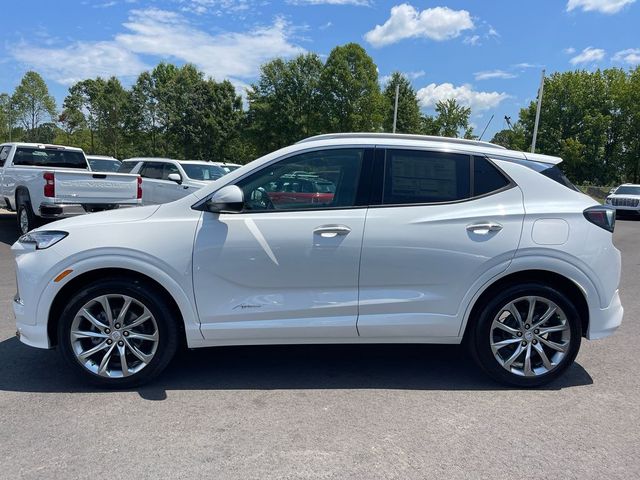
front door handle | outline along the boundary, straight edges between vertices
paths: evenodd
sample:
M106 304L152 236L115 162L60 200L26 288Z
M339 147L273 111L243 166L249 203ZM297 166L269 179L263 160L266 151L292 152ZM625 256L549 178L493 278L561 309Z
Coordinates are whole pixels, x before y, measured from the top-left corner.
M345 235L349 234L352 230L348 226L342 225L323 225L314 229L314 234L319 235L325 238L331 238L335 237L339 235Z
M470 232L481 235L486 235L492 232L496 232L502 230L503 226L501 224L489 222L490 223L481 223L469 225L465 228Z

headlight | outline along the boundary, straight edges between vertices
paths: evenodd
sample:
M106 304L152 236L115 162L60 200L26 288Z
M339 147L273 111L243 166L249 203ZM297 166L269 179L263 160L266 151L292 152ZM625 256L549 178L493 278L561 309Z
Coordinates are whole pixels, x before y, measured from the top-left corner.
M611 204L611 198L606 197L608 198L605 199L605 203L607 204Z
M19 243L26 244L33 244L39 250L48 248L65 238L68 234L67 232L57 231L33 231L21 236L18 240Z

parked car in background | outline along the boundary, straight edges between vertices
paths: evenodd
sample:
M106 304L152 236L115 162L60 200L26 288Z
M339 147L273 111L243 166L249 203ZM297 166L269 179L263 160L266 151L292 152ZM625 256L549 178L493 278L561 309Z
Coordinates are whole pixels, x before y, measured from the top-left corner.
M232 163L222 162L208 162L210 163L217 166L221 168L227 173L229 173L235 170L240 167L241 167L241 165Z
M98 172L118 172L121 165L121 162L117 159L113 157L109 156L91 155L87 155L87 160L89 164L91 171Z
M131 158L123 161L119 171L139 174L143 179L143 186L142 203L146 205L167 203L184 197L205 186L210 182L216 180L226 174L225 170L211 162L199 161L186 161L163 158Z
M615 189L611 194L606 197L605 204L611 206L620 214L640 214L640 185L636 184L623 184Z
M0 199L7 209L17 212L17 223L21 232L26 233L37 226L42 219L58 219L92 212L119 208L123 206L135 206L141 203L141 181L138 175L133 175L114 173L101 173L89 171L87 160L81 149L67 146L29 143L6 143L0 145Z
M191 348L228 345L339 343L465 343L481 367L497 381L523 387L539 386L558 377L574 362L583 337L594 340L613 334L624 316L618 292L622 256L612 243L615 212L576 190L557 169L561 158L508 150L489 143L459 139L402 135L357 133L313 137L260 158L176 202L69 219L23 237L11 247L16 256L18 292L13 303L20 341L39 348L58 347L70 366L87 380L113 387L129 387L151 379L166 367L180 344ZM282 203L272 200L278 189L303 179L320 184L331 183L331 198ZM172 162L144 159L163 171Z

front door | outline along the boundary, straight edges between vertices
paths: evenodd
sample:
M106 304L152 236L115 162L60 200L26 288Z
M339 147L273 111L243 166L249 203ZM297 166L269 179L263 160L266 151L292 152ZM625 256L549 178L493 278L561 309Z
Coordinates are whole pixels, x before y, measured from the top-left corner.
M373 155L372 150L360 148L346 149L342 148L307 152L277 161L236 182L244 191L245 207L242 212L225 214L203 213L195 239L193 273L195 294L203 337L221 343L319 341L323 339L356 337L359 264L367 201L364 182Z
M506 270L518 246L522 229L524 210L521 190L484 157L462 154L415 150L390 150L378 158L384 184L379 190L378 205L372 205L367 215L361 264L358 331L360 336L374 338L393 337L407 339L428 338L445 340L458 336L466 306L464 300L473 287Z

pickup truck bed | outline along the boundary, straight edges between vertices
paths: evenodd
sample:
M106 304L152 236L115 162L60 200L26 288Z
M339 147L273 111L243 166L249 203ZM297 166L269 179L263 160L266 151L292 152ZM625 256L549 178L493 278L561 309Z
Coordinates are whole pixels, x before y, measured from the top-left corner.
M141 203L141 179L138 175L115 173L105 173L91 172L82 150L70 147L21 143L0 144L0 204L4 203L8 209L18 212L18 225L23 233L35 227L39 219L56 219L124 206L135 206Z

